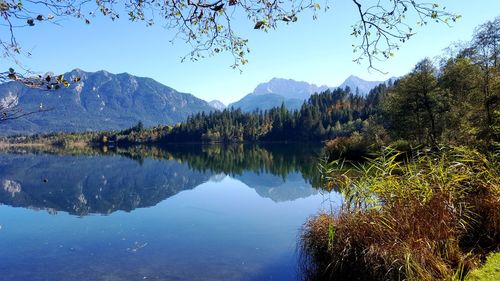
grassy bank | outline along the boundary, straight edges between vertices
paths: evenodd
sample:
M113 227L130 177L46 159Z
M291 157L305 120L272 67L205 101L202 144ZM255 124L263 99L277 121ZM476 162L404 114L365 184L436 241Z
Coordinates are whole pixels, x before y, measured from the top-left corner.
M338 161L323 167L327 185L339 187L344 197L343 207L336 213L322 213L312 218L304 225L300 242L304 279L319 280L459 280L464 278L469 271L477 267L488 253L499 249L500 237L500 191L498 157L486 156L469 148L443 148L436 151L420 151L407 161L400 161L400 154L392 150L386 150L381 156L346 172Z
M484 265L479 268L475 269L468 274L465 281L481 281L500 280L500 252L489 255Z

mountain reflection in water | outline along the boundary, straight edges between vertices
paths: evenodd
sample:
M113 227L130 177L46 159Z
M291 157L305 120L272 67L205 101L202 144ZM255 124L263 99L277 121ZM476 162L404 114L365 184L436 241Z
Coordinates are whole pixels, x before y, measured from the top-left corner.
M207 181L220 181L228 175L254 189L260 196L278 202L288 201L306 197L318 193L316 189L318 180L316 165L320 152L318 146L310 145L281 145L247 146L186 145L163 148L149 147L138 147L103 151L95 150L87 150L78 152L63 150L18 150L0 154L0 203L11 206L45 210L55 213L61 211L80 216L91 214L108 214L121 210L129 212L137 208L150 207L183 191L192 189Z

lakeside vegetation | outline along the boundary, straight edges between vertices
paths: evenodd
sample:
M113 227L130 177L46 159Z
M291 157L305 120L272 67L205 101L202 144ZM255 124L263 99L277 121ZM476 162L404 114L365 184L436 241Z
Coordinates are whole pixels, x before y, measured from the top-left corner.
M352 169L342 172L341 161L332 162L324 167L328 182L333 186L339 187L344 199L341 209L336 212L320 214L312 218L305 224L300 240L300 250L302 255L305 279L312 280L461 280L469 270L478 266L486 253L499 250L500 236L500 174L498 155L489 157L467 147L443 147L438 150L422 150L406 161L398 161L399 152L388 149L378 157L360 165L357 169Z

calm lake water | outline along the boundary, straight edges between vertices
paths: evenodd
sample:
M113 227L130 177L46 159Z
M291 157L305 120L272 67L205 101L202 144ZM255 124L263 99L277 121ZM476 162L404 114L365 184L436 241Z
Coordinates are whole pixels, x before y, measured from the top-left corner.
M180 146L162 149L142 148L101 152L91 151L0 152L0 280L285 280L297 280L298 272L296 246L299 229L309 216L340 202L337 193L327 194L316 189L318 177L315 165L320 148L312 146L273 145L264 147L254 146Z

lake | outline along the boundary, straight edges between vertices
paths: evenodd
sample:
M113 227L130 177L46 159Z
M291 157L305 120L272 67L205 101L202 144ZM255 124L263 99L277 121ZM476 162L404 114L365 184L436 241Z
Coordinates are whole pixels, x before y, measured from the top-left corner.
M338 193L327 193L319 190L319 177L316 166L321 148L313 145L295 145L275 144L264 146L245 145L229 146L176 146L164 148L137 147L126 149L110 149L77 151L51 150L24 150L0 152L0 280L293 280L299 278L296 245L300 228L309 216L340 202Z

